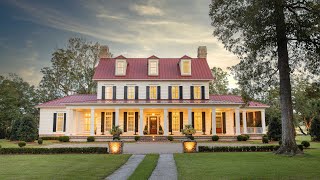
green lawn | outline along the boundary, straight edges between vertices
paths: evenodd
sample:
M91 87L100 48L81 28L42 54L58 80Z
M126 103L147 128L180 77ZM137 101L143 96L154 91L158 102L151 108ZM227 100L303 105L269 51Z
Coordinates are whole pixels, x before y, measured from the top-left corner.
M20 141L11 141L4 139L0 139L0 144L2 147L3 148L19 148L18 143ZM54 143L58 143L60 141L54 140L44 140L42 145L39 145L37 142L37 141L29 143L29 141L25 147L43 147L50 144Z
M157 164L159 158L159 154L147 154L144 159L139 165L132 175L131 175L129 179L132 180L139 180L148 179L151 175Z
M1 165L0 166L0 180L9 179L101 179L109 175L127 161L130 155L123 155L79 154L70 154L66 155L1 155L0 158Z

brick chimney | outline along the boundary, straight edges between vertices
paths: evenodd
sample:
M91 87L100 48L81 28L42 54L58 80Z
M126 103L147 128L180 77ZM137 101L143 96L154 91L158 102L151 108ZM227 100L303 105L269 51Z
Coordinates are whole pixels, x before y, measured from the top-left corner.
M111 52L110 54L108 46L104 45L103 45L100 47L99 58L111 58Z
M198 52L197 57L200 58L207 58L207 50L206 46L199 46L198 48Z

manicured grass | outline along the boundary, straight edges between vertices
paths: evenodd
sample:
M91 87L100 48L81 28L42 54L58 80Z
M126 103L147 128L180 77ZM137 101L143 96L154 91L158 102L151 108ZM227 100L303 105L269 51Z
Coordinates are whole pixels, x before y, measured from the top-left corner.
M120 155L82 154L70 154L66 155L1 155L0 158L1 165L0 166L0 179L4 180L5 179L101 179L109 175L127 161L130 155Z
M159 154L147 154L144 159L139 165L134 172L130 177L129 179L132 180L137 180L148 179L151 175L157 164L159 158Z
M18 143L20 141L11 141L4 139L0 139L0 144L2 147L3 148L19 148ZM44 140L42 145L39 145L37 141L28 143L27 144L25 147L42 147L53 143L57 143L60 141L54 140Z

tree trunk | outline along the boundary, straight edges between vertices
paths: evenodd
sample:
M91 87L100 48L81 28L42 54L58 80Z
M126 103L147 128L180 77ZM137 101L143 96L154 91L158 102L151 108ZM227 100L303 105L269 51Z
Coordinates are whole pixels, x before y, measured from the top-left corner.
M293 117L292 98L291 93L290 72L289 61L287 45L286 28L285 20L284 15L284 0L275 0L275 13L276 29L277 45L278 61L278 65L280 77L280 100L281 110L282 132L282 143L276 154L280 154L293 155L303 153L299 149L296 144L295 137L295 131L293 121Z

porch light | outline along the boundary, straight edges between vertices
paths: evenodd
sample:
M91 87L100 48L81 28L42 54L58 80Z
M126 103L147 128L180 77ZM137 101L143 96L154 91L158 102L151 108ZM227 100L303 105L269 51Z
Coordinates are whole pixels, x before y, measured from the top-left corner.
M155 141L155 137L153 136L152 135L152 140Z
M121 141L110 141L109 144L109 153L112 154L122 154L123 152L123 142Z
M192 153L196 152L197 144L197 142L195 141L184 141L183 144L183 152L186 153Z

